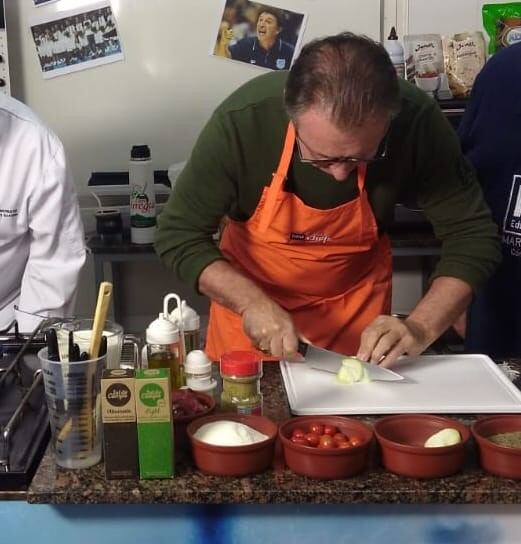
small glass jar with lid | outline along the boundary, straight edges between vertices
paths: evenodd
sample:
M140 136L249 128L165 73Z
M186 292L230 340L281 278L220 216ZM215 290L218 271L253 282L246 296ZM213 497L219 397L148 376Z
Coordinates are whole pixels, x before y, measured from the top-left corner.
M262 376L262 361L255 352L245 351L234 351L222 355L220 362L220 372L222 379L221 408L224 410L248 415L252 414L261 416L263 399L260 390L260 380Z
M212 363L204 351L200 350L192 350L187 355L184 367L185 374L186 386L195 391L206 393L214 397L214 391L217 385L216 381L212 376Z

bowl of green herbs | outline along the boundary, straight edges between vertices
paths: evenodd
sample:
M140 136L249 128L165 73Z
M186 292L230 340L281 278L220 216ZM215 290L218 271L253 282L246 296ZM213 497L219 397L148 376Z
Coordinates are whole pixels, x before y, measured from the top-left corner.
M514 479L521 479L521 415L505 415L486 416L473 423L471 430L479 449L481 467L486 471L498 476Z

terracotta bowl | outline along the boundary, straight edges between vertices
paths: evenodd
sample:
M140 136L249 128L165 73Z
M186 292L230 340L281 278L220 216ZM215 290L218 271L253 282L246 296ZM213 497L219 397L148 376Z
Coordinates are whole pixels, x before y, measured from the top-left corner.
M358 420L340 416L303 416L290 419L283 423L279 429L279 435L283 448L285 462L288 468L298 474L319 479L340 479L352 476L362 472L367 469L369 461L369 446L373 436L373 432L369 426ZM359 445L345 449L336 448L326 449L294 443L291 439L294 430L298 428L308 431L312 423L335 426L340 432L349 437L355 435L361 440Z
M215 399L210 395L203 393L194 391L192 394L198 399L200 403L206 406L205 410L194 415L180 416L173 416L174 432L174 447L177 452L190 452L190 440L187 433L187 428L188 424L197 419L209 415L214 411L216 404Z
M275 441L277 434L277 425L265 416L243 415L222 413L196 419L188 425L187 432L192 444L192 455L197 468L203 472L209 474L223 476L244 476L258 473L267 469L272 463L274 452ZM266 440L254 444L238 446L222 446L209 444L201 441L194 436L195 432L204 424L222 420L227 421L235 421L248 426L268 436Z
M515 479L521 479L521 448L501 446L489 440L488 437L495 434L510 432L521 432L521 415L496 415L482 418L473 423L471 430L474 437L478 445L480 456L480 464L483 469L495 475Z
M466 426L455 420L439 416L423 414L406 414L385 417L377 421L373 427L380 447L382 463L387 470L400 475L417 478L434 478L448 476L456 473L461 470L465 462L466 446L470 437L470 431ZM436 447L424 447L423 445L428 438L444 428L454 428L460 433L461 442L452 446Z

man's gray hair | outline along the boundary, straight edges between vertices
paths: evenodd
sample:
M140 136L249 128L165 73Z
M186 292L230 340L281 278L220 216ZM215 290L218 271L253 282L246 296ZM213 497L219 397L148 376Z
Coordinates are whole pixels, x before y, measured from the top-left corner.
M315 40L305 45L289 72L285 90L285 105L289 115L293 119L311 107L318 108L328 115L332 123L340 129L348 129L363 125L366 120L376 116L393 115L399 110L400 94L397 74L386 50L379 44L367 37L347 32Z

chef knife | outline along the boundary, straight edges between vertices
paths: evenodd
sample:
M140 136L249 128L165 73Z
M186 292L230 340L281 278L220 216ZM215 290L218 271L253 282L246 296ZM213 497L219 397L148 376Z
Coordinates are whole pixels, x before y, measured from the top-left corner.
M299 350L305 357L305 362L309 363L311 367L316 370L337 374L342 365L342 361L348 357L344 355L308 344L302 351L299 345ZM360 361L363 366L366 370L371 381L400 381L404 379L401 375L393 371L377 365Z

